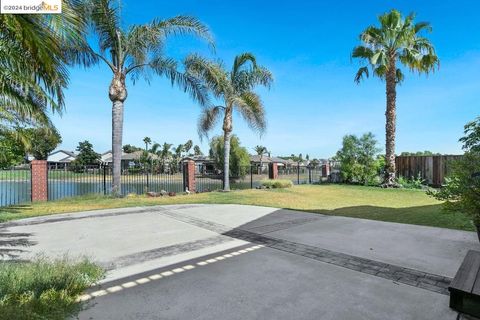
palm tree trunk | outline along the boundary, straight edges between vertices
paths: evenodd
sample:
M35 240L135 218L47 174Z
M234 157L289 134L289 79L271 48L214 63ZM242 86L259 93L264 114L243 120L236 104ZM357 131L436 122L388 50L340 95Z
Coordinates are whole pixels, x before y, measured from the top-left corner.
M386 108L386 147L385 170L384 185L388 188L396 185L395 177L396 172L395 163L395 149L396 127L396 71L395 58L391 58L389 69L387 72L386 81L386 93L387 97Z
M230 142L232 130L232 112L231 107L225 110L225 115L223 127L224 133L224 187L223 191L230 191L229 169L230 153Z
M121 168L122 146L123 128L124 106L124 102L127 97L127 92L125 84L125 75L121 73L115 73L109 88L109 97L112 102L112 164L113 166L112 193L115 197L121 195Z
M230 150L231 131L225 131L224 134L224 191L230 191L229 170Z
M116 196L120 195L121 191L121 166L122 148L123 126L123 120L124 106L123 102L117 100L113 102L112 111L112 155L113 173L112 190L112 194Z

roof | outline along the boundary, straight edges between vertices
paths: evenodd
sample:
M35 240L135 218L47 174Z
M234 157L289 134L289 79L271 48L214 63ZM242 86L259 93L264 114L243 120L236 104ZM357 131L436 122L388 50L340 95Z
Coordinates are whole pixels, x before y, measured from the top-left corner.
M74 160L75 160L76 156L77 156L74 152L65 150L56 150L48 155L47 160L48 162L53 163L68 163Z
M48 155L51 156L58 153L62 152L72 157L76 157L76 155L73 151L69 151L61 149L59 150L54 151Z
M136 152L128 153L122 152L122 155L121 160L131 161L134 160L139 160L142 156L144 152L145 151L134 151ZM150 153L149 152L149 157L151 157L153 159L157 159L159 158L156 154ZM103 162L110 163L108 162L112 162L112 157L107 157L109 158L104 159ZM109 152L104 153L105 154Z
M208 156L202 155L197 155L195 156L189 156L182 158L182 161L189 160L193 160L195 162L211 162L215 161Z

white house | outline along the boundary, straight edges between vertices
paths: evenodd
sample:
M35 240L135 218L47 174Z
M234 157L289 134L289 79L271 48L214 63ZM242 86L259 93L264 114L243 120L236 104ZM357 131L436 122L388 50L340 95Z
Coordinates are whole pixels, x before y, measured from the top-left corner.
M53 152L48 156L47 161L49 166L54 166L57 168L64 168L70 163L76 159L76 155L75 153L71 151L62 150L58 150Z

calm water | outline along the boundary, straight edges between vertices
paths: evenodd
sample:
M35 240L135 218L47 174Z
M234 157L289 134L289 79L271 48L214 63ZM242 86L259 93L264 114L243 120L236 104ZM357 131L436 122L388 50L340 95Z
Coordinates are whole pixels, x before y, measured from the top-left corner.
M64 198L89 194L108 194L111 190L111 181L106 181L105 185L102 181L85 182L71 181L62 181L50 180L48 183L48 200L55 200ZM0 206L6 206L31 202L31 185L30 181L0 181ZM179 193L183 192L183 183L180 181L149 181L148 186L145 180L137 182L123 182L121 186L121 194L126 195L131 193L142 194L148 191L159 192L162 190ZM222 187L222 182L217 180L208 179L212 181L205 181L201 184L197 184L197 191L201 192L219 189Z

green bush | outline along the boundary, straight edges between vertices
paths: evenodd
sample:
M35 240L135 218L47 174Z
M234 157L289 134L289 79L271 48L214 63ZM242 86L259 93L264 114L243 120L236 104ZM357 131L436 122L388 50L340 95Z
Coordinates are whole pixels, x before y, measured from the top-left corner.
M423 189L426 185L426 181L422 178L420 172L416 178L414 178L408 179L402 176L397 177L397 182L401 187L409 189Z
M281 179L270 179L266 180L263 180L261 185L267 188L288 188L293 187L293 183L291 180Z
M82 303L77 301L78 296L86 289L102 278L104 274L103 269L85 259L80 261L73 261L67 258L58 259L51 261L44 257L38 257L31 262L0 262L0 319L38 319L61 320L77 315L82 308Z
M343 137L342 143L342 147L337 153L334 159L340 163L340 172L343 182L353 184L374 185L376 182L376 177L382 173L382 168L385 164L384 157L378 157L377 154L380 150L377 146L377 141L371 132L363 134L360 138L354 135L347 135Z

